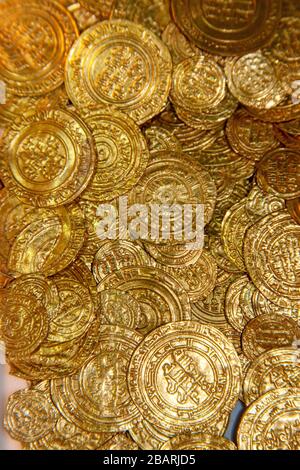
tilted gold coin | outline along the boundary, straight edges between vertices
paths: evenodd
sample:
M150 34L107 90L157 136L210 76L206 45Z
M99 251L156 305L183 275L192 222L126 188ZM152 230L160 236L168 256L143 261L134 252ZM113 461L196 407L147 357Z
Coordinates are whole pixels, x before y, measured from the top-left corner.
M82 198L100 203L100 202L114 199L118 196L127 192L135 185L142 175L148 163L149 153L146 141L141 131L134 121L124 114L118 111L106 110L92 108L86 110L80 111L81 116L92 132L95 141L97 153L97 159L95 171L89 183L87 188L82 195Z
M195 434L180 434L163 444L160 448L162 450L194 450L198 451L209 450L237 450L235 444L223 437L211 435L212 434L202 434L199 433Z
M173 72L172 87L170 93L170 98L175 107L182 108L192 114L194 113L198 114L203 109L208 109L212 106L217 106L225 96L226 90L225 86L226 84L225 76L221 67L217 65L214 61L204 56L197 56L184 60L177 65Z
M88 332L88 330L95 317L94 312L94 304L89 289L80 283L67 278L58 280L56 282L60 304L58 313L52 317L49 326L49 332L47 337L47 341L59 342L63 342L75 340L81 337Z
M109 275L123 268L138 266L150 266L154 264L144 249L140 245L128 240L106 240L95 254L92 269L94 277L97 283L99 283Z
M12 1L6 0L1 2L0 13L1 28L0 37L0 80L5 82L8 91L16 95L29 96L41 95L57 88L63 83L65 62L68 52L78 35L76 23L69 11L57 2L46 0L20 0Z
M139 325L141 321L141 315L142 315L140 306L137 300L127 292L116 289L108 289L100 292L100 307L101 323L104 324L120 325L129 328L136 329Z
M237 153L246 157L253 161L259 161L263 156L267 152L274 149L280 145L276 138L273 131L273 126L272 124L260 121L247 113L244 109L239 109L228 121L226 127L226 134L231 146Z
M277 196L288 200L300 197L300 149L297 151L290 149L278 149L266 154L259 163L257 174L257 181L259 185L264 191L269 192Z
M194 322L174 322L160 327L149 334L137 348L132 357L129 370L128 381L129 390L133 400L145 418L155 425L176 433L185 430L190 430L194 432L217 421L221 422L222 416L229 414L234 406L239 394L240 386L240 363L233 347L222 333L214 328Z
M1 305L0 312L0 338L5 341L6 349L10 354L21 355L27 354L36 350L46 337L48 333L49 323L49 318L45 307L36 298L31 295L26 294L16 294L12 291L0 290Z
M16 277L22 274L41 273L47 276L52 275L66 268L76 257L83 243L84 239L85 228L83 215L80 209L76 204L71 206L45 210L45 212L42 225L40 219L34 220L30 223L18 234L13 243L10 251L9 262L9 271Z
M300 198L296 198L298 199L294 199L286 201L286 207L290 214L296 222L300 225Z
M176 23L186 36L199 47L212 53L226 56L243 54L261 47L268 42L273 35L281 15L281 0L266 0L262 2L254 2L251 0L246 0L242 2L237 1L193 0L172 0L171 5L172 15Z
M300 280L297 274L300 260L299 249L300 227L290 216L286 211L279 211L263 218L251 227L247 231L244 243L244 254L246 267L251 279L255 285L268 300L282 307L295 307L299 309L300 303Z
M268 299L257 289L252 293L252 298L251 300L255 316L260 315L267 314L271 315L274 314L283 315L294 320L300 327L300 306L294 305L284 307L274 303Z
M160 35L170 20L169 4L168 0L140 0L137 2L133 0L114 0L114 3L111 18L120 18L129 20L144 26L153 32L158 36Z
M40 207L51 207L66 204L74 200L86 187L93 174L96 158L93 140L89 130L82 120L75 114L64 109L56 109L34 115L12 125L4 138L4 144L1 149L1 156L0 173L6 187L22 201L28 204Z
M252 106L259 109L268 109L274 107L284 99L286 94L276 74L275 68L265 55L260 52L256 52L240 57L236 57L232 59L228 59L226 64L225 71L228 82L228 86L232 94L243 104L247 106Z
M251 320L246 326L242 334L242 346L244 354L250 359L253 360L261 354L271 349L291 346L298 338L300 341L300 330L298 325L293 320L282 315L265 313Z
M170 53L167 48L153 33L142 26L123 20L113 20L99 23L86 30L74 44L68 57L66 68L66 86L69 96L73 103L78 109L95 105L109 106L125 112L138 124L142 124L160 112L165 106L171 84L171 75L172 65Z
M79 2L83 7L92 12L98 15L99 17L104 18L109 18L110 15L113 7L114 1L115 0L80 0Z
M280 388L268 392L252 403L246 410L242 418L238 428L237 439L239 450L300 450L299 435L300 409L300 392L299 388Z
M225 303L225 314L228 321L233 328L241 333L246 325L248 320L245 316L241 306L241 294L244 288L249 288L249 284L250 282L248 276L242 275L235 280L228 288L226 292Z
M173 60L173 64L176 65L184 60L194 56L196 54L200 54L200 50L184 36L174 22L170 22L164 30L162 34L162 38L163 42L167 45L170 51Z
M86 431L97 432L113 432L129 429L133 423L141 417L139 411L132 401L129 394L126 380L129 363L131 356L143 337L133 330L114 325L101 325L99 332L99 341L89 359L78 373L72 376L51 380L51 395L55 404L65 418Z
M101 292L107 289L119 289L129 293L139 302L142 314L140 323L137 328L140 333L145 334L161 325L171 322L183 320L189 320L191 317L191 312L189 300L187 293L177 279L169 274L160 269L156 268L141 266L132 266L134 267L122 268L106 276L98 285L98 291Z
M245 403L249 404L265 393L274 389L291 387L300 388L300 352L296 349L291 347L287 348L281 347L272 349L259 356L252 362L247 371L244 382L244 393Z
M224 250L229 259L242 271L245 271L243 252L243 246L244 238L248 228L251 227L252 223L247 214L245 209L246 199L242 199L241 201L231 207L226 213L222 223L222 239L224 246Z
M4 419L4 426L11 436L13 438L23 442L31 442L36 440L42 438L50 432L55 423L55 420L58 414L50 399L42 391L30 389L25 389L16 392L10 396L7 405L7 407Z

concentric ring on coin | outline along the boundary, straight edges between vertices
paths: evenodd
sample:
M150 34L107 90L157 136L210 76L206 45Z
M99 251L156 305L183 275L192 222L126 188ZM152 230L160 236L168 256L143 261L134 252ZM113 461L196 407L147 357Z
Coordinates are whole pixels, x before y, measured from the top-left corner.
M287 200L300 197L300 149L298 152L287 148L274 150L266 154L259 162L257 173L257 181L260 187L265 191Z
M265 0L262 2L255 2L248 0L242 2L236 1L216 2L212 0L172 0L171 5L171 11L175 22L187 37L200 48L212 53L226 56L235 55L241 55L261 47L269 41L273 35L281 16L281 0Z
M89 359L78 373L72 376L51 381L51 393L54 403L65 418L86 431L97 432L114 432L128 430L140 417L139 411L132 401L128 391L126 380L129 362L132 355L142 338L136 331L113 325L101 325L99 332L99 340Z
M92 265L92 269L95 280L99 283L109 275L123 268L127 268L131 266L149 266L154 263L152 261L144 249L140 245L128 240L105 240L96 253Z
M44 306L34 297L27 294L18 294L0 289L1 306L0 313L0 337L5 341L6 349L12 354L19 355L28 354L36 350L47 336L49 325L49 320L47 312Z
M291 387L296 388L300 388L300 352L295 348L287 348L282 347L269 350L257 357L250 365L247 371L244 381L244 393L245 403L248 405L265 393L273 389Z
M191 316L190 302L186 292L176 278L160 269L156 268L141 266L135 266L127 268L122 268L106 276L98 285L98 293L108 289L119 289L129 293L139 302L142 314L140 323L138 329L139 333L145 334L163 324L184 320L190 320Z
M16 95L25 96L31 96L42 95L59 87L63 82L65 61L70 48L78 34L76 23L72 16L65 7L57 2L46 0L6 0L1 2L0 15L1 28L0 37L0 80L5 82L8 91Z
M94 172L96 157L93 140L90 131L81 119L76 115L64 109L55 109L22 119L18 124L14 124L5 135L1 153L2 157L0 167L0 173L6 187L22 201L28 204L40 207L51 207L70 203L85 189Z
M202 109L208 109L212 106L218 106L225 96L226 90L226 83L225 76L221 67L217 65L214 61L204 56L196 56L185 60L177 65L173 73L172 84L170 92L170 98L175 107L182 108L192 114L194 113L199 114Z
M226 127L226 134L232 148L239 154L253 161L259 161L263 156L267 152L274 149L279 146L279 143L275 137L272 124L261 121L248 114L245 110L239 109L228 121Z
M37 390L27 389L15 392L11 395L8 400L4 421L4 425L11 437L22 442L32 442L42 438L47 435L55 424L55 422L57 415L55 408L45 393Z
M77 205L66 206L52 209L43 209L45 212L42 225L40 219L34 220L25 227L16 237L11 247L9 259L9 268L12 274L16 277L22 274L41 273L46 276L52 275L66 268L76 257L84 241L85 227L83 215L80 209Z
M170 54L166 46L150 31L140 25L123 20L113 20L99 23L86 30L74 44L68 57L66 69L66 86L69 96L73 103L78 109L95 105L109 106L125 112L138 124L144 123L162 110L166 103L171 84L172 63Z
M253 360L261 354L273 348L290 347L296 339L300 339L300 328L294 320L283 315L266 313L258 316L248 322L242 333L242 346L244 354L251 360Z
M259 109L268 109L274 107L284 99L286 94L279 81L272 63L269 59L260 52L256 52L241 57L237 57L227 60L225 70L230 91L241 103L247 106L252 106Z
M202 249L194 250L190 250L181 245L163 245L155 244L144 242L143 245L145 249L154 260L160 264L167 266L176 268L177 267L187 266L194 265L201 256Z
M256 400L248 407L243 415L239 425L237 434L238 450L299 450L299 436L300 404L300 388L279 388L268 392Z
M212 424L231 412L239 395L241 370L239 361L233 346L220 331L212 327L189 321L171 323L160 327L149 334L137 348L131 359L128 376L128 384L130 393L136 405L142 413L145 419L149 420L152 424L176 433L185 430L196 431L208 423Z
M82 195L82 198L97 202L111 200L122 194L126 193L135 185L142 175L147 165L149 157L149 153L146 141L141 131L134 121L125 114L115 110L107 110L91 108L86 110L80 111L80 113L85 122L91 130L94 138L98 157L94 174L89 183L87 188Z
M195 433L197 434L180 434L172 438L166 442L162 446L161 444L160 450L194 450L198 451L217 450L237 450L235 444L224 437L216 436L209 434Z
M245 207L248 215L252 221L254 223L263 217L273 212L277 212L285 209L285 203L284 199L278 197L272 194L263 192L257 185L253 185L252 190L248 193Z
M247 269L252 281L260 292L270 301L282 307L295 307L299 308L300 302L300 281L297 275L297 263L299 263L299 249L300 227L290 216L286 211L280 211L271 214L261 219L255 224L247 230L244 242L244 258Z

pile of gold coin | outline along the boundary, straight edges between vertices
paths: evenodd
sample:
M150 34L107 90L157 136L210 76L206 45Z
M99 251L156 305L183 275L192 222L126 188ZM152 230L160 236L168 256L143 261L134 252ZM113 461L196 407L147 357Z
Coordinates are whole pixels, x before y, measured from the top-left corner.
M3 0L0 4L0 84L6 98L0 106L0 182L0 338L5 345L10 373L29 382L28 387L9 396L4 421L6 430L27 449L264 450L283 449L300 450L300 7L294 0L170 0L18 0ZM100 222L99 205L117 207L120 196L127 196L131 204L200 204L204 206L204 246L192 250L177 239L134 239L128 230L121 238L101 239L96 232ZM245 407L233 442L224 437L231 414L239 399Z

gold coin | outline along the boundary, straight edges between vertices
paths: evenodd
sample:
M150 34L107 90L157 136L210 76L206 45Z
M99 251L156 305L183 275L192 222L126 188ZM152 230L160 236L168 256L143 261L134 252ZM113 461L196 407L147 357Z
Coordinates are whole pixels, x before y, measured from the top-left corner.
M252 295L252 299L251 299L254 312L255 316L264 314L268 314L270 315L274 314L283 315L294 320L300 327L300 306L295 306L291 305L290 307L283 307L275 304L268 299L256 288Z
M197 263L202 253L202 249L194 250L190 250L186 248L182 245L163 245L147 243L146 242L142 245L146 248L145 249L154 260L158 263L162 265L175 268L180 267L191 266Z
M210 434L202 434L198 433L196 434L180 434L172 438L161 446L160 450L194 450L198 451L217 450L237 450L235 444L223 437L218 436L214 436Z
M207 224L210 220L212 216L216 200L216 190L215 185L208 172L197 163L182 154L167 151L158 153L151 160L144 174L138 183L133 189L129 195L129 201L136 203L149 205L154 204L162 205L166 204L170 205L175 204L204 204L204 223ZM162 226L159 220L155 222L155 217L151 224L151 233L156 227L158 236L150 240L155 243L167 243L161 232ZM182 238L182 231L175 228L168 239L168 243L187 243ZM179 219L175 213L171 222Z
M182 148L181 144L177 138L168 130L164 128L157 125L152 125L145 130L145 135L149 149L151 154L155 154L156 152L167 151L181 152Z
M211 294L215 287L217 275L217 266L213 256L212 256L208 250L203 250L200 257L198 259L193 265L176 267L167 267L162 264L161 268L176 278L187 292L190 302L196 302L201 299L204 299Z
M242 346L244 354L250 359L253 360L261 354L271 349L291 346L294 340L300 339L300 330L296 322L282 315L265 313L251 320L246 326L242 334Z
M56 109L29 117L11 127L4 137L4 142L1 149L2 159L0 170L5 186L23 202L40 207L58 206L73 201L86 187L93 174L95 163L94 143L89 130L82 120L76 115L63 109Z
M282 101L285 96L285 92L280 83L271 61L264 55L260 52L256 52L232 59L227 60L225 71L228 82L228 86L232 94L244 105L261 109L268 109L274 107Z
M254 2L251 0L246 0L241 3L238 1L220 1L216 3L215 0L171 0L171 7L172 15L176 23L185 35L200 48L212 53L226 56L235 55L240 55L259 48L266 44L270 39L274 33L281 15L281 2L278 0L266 0L263 2Z
M300 147L300 137L298 136L293 136L289 134L282 131L278 126L274 125L274 134L279 141L286 147L297 150L299 151Z
M6 349L10 354L19 355L27 354L34 351L42 342L47 337L49 325L49 320L47 312L44 306L34 297L27 294L16 294L11 291L1 290L0 293L1 304L0 315L0 337L5 343Z
M125 451L139 450L138 445L125 433L115 433L112 438L108 440L98 448L98 450L102 450Z
M262 354L252 362L247 371L244 382L244 393L245 403L248 405L265 393L275 389L291 387L300 388L300 353L294 348L281 347L272 349Z
M72 206L56 208L47 210L44 216L42 225L40 219L36 220L29 224L18 234L11 247L9 259L9 268L11 272L16 277L22 274L41 273L47 276L52 275L60 271L70 264L76 257L83 243L85 230L84 221L82 213L78 206L72 205Z
M60 3L47 0L17 0L13 2L6 0L1 3L0 13L1 29L0 37L1 65L0 78L6 85L8 91L14 94L22 96L32 96L41 95L57 88L63 83L65 60L71 46L78 35L76 23L70 13Z
M170 93L170 98L175 107L182 108L192 114L199 114L201 111L220 104L225 96L226 90L226 81L222 68L213 61L204 56L195 56L179 63L175 68L173 73L172 86Z
M149 334L137 348L131 359L128 378L129 391L136 405L140 410L144 418L153 424L169 430L175 433L188 430L195 432L200 428L222 420L222 416L229 414L234 406L239 394L240 384L240 363L233 347L222 333L215 328L202 325L197 322L175 322L162 326Z
M126 193L135 185L142 175L148 163L149 153L146 141L141 131L134 121L124 114L118 111L95 109L90 109L79 112L92 132L95 141L98 159L97 159L95 171L89 183L87 188L82 195L82 198L97 202L111 200L122 194Z
M261 120L268 122L287 122L300 117L300 104L290 95L277 106L266 110L250 106L246 108L248 112L252 114Z
M153 263L148 255L141 246L131 241L123 240L108 240L104 242L95 255L92 268L94 277L97 283L99 283L109 275L120 270L119 269L137 266L149 266Z
M41 274L29 274L27 275L23 275L14 280L10 283L8 287L8 291L13 295L19 296L19 294L26 295L34 296L40 303L44 305L50 318L52 318L57 313L59 306L59 302L60 302L56 283L52 280L46 277Z
M225 253L223 244L220 235L210 234L209 241L209 248L215 259L218 267L227 273L232 274L238 274L242 271L229 259Z
M225 303L225 314L228 321L231 326L237 331L241 333L246 325L248 320L245 316L241 306L241 294L244 288L249 289L249 284L250 282L248 276L244 275L238 278L230 284L226 292Z
M98 285L98 293L108 289L119 289L129 293L139 302L142 314L140 323L137 328L140 333L145 334L163 324L176 321L185 320L189 320L191 317L190 303L186 292L176 278L158 268L133 266L134 267L122 268L106 276Z
M131 436L141 449L146 450L158 450L164 442L168 440L173 434L168 432L167 430L163 430L152 424L143 418L142 420L137 423L131 428L129 432Z
M251 227L247 231L244 243L244 254L246 267L253 283L268 300L282 307L295 307L299 309L300 303L300 285L299 276L297 276L297 267L300 261L299 254L299 248L300 228L287 212L281 211L264 217Z
M247 408L242 418L238 428L237 439L239 450L300 450L299 439L300 399L300 392L299 388L280 388L268 392L259 398Z
M174 65L176 65L184 60L192 57L197 54L200 54L200 50L185 37L178 28L174 22L170 22L164 30L162 34L162 38L163 42L167 45L170 51Z
M245 267L243 253L243 248L244 238L248 228L251 227L252 223L247 214L245 209L246 199L242 199L241 201L231 207L226 213L222 223L222 239L224 246L224 250L229 259L242 271L245 271Z
M257 181L259 185L264 191L272 193L279 197L286 199L292 199L300 197L300 150L299 152L289 149L278 149L266 154L259 163L257 173Z
M259 161L263 156L267 152L274 149L279 146L279 143L275 137L272 124L261 121L248 114L245 110L239 109L228 121L226 127L226 135L232 148L233 148L235 152L248 158L253 161Z
M100 301L101 323L106 324L118 325L133 329L137 328L141 321L141 315L142 315L140 306L137 300L127 292L116 289L108 289L100 292Z
M300 119L296 119L294 120L293 120L286 122L279 123L277 126L278 127L283 131L293 136L298 137L300 136Z
M294 199L286 201L286 206L288 211L295 221L300 225L300 198L296 198L298 199Z
M285 203L284 199L278 197L272 194L268 194L262 191L257 185L254 185L248 194L245 208L248 216L249 216L253 223L257 222L258 220L267 215L285 209Z
M97 104L112 107L125 112L138 124L142 124L160 112L165 106L171 84L171 76L172 64L170 54L167 48L153 33L142 26L123 20L114 20L99 23L86 30L74 44L68 57L66 69L66 87L70 98L75 106L79 109Z
M129 429L140 417L140 413L130 397L126 382L127 370L131 356L143 337L135 331L118 326L108 325L101 325L99 332L99 340L91 356L78 373L72 376L51 380L51 395L55 404L63 416L68 420L86 431L95 432L113 432Z
M115 0L79 0L79 2L83 7L104 19L109 18L110 15L112 11L113 5Z
M114 6L112 12L111 19L120 18L129 20L142 25L157 35L159 37L170 20L169 4L169 0L140 0L137 2L133 0L114 0Z
M11 437L23 442L31 442L41 438L48 434L51 430L55 423L55 418L57 417L57 413L50 399L42 391L30 389L24 389L16 392L11 395L8 400L4 421L4 425Z
M88 330L95 317L94 312L94 306L89 289L80 283L69 279L61 279L56 281L60 305L57 314L52 317L49 326L49 332L47 337L47 341L54 342L63 342L75 340L81 337L88 332Z

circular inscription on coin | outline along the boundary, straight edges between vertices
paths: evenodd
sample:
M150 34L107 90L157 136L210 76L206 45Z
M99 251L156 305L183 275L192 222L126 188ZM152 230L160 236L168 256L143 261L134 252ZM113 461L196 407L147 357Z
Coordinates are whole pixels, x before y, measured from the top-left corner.
M71 46L78 35L76 23L71 14L58 2L47 0L17 0L13 2L6 0L1 2L0 19L1 24L0 39L0 78L6 85L8 91L14 94L23 96L34 95L42 95L55 89L64 82L64 68L66 57Z
M299 450L299 434L300 412L300 392L299 388L281 388L267 392L247 408L239 425L237 437L238 447L239 450Z
M219 104L225 96L226 89L225 87L226 83L224 74L222 68L213 61L204 56L196 56L179 63L175 69L173 75L173 79L170 97L174 105L182 108L188 112L199 114L202 109L208 109Z
M278 197L272 194L267 194L262 191L257 185L254 185L249 193L248 192L245 209L248 215L253 222L254 223L263 217L273 212L276 212L285 209L285 203L284 199Z
M101 323L106 324L120 325L129 328L136 329L140 323L141 319L141 309L137 300L127 292L123 292L122 290L114 289L108 289L100 292L100 303Z
M28 354L34 351L43 341L46 337L48 332L49 321L46 309L35 297L23 294L16 294L12 292L1 289L0 294L1 305L0 312L0 337L4 340L7 350L12 354Z
M152 423L175 433L184 430L190 430L195 432L208 423L212 423L220 419L225 415L230 413L239 395L241 370L239 361L234 348L220 331L212 327L202 325L197 322L175 322L161 327L150 333L135 351L132 357L129 370L128 381L129 391L135 403L142 412L144 417Z
M179 27L187 37L199 47L215 54L224 55L236 55L243 54L261 47L272 37L281 15L281 2L278 0L265 0L261 3L254 0L245 0L241 2L237 0L199 0L172 0L171 4L172 14L175 21Z
M20 200L32 205L42 207L58 206L71 202L85 189L94 171L96 157L92 137L88 128L78 116L68 111L61 109L56 109L22 119L18 124L14 124L6 135L1 151L2 157L0 167L0 173L6 187L14 193Z
M86 431L97 432L115 432L129 429L133 423L139 419L140 415L139 411L132 401L128 391L126 379L129 362L132 355L142 338L137 332L120 326L102 325L99 331L99 340L90 358L78 373L72 376L51 380L51 394L55 404L65 418Z
M282 307L295 307L299 308L300 302L300 286L299 271L300 257L299 250L300 226L292 219L288 213L281 211L264 217L251 227L247 231L244 243L244 253L247 270L254 284L268 300Z
M248 114L245 110L240 109L227 121L226 134L231 146L237 153L246 157L253 161L259 161L265 153L276 148L279 144L273 132L273 124L261 121Z
M292 199L300 197L300 151L297 151L289 149L278 149L266 154L259 163L257 175L257 180L260 187L264 190L272 193L279 197L286 199Z
M159 448L162 450L194 450L198 451L209 450L237 450L235 444L223 437L197 433L198 434L181 434L171 439L165 443Z
M251 320L246 326L242 334L242 346L244 354L250 359L254 359L264 352L274 348L285 347L291 346L294 340L299 339L300 341L300 329L297 324L297 323L283 315L266 313Z
M265 393L273 389L291 387L300 388L300 352L295 348L276 348L262 354L252 362L247 371L244 382L244 396L246 404L251 403Z
M43 437L49 433L55 424L55 418L57 417L57 413L49 398L41 391L29 389L25 389L16 392L9 397L4 420L4 425L11 437L22 442L32 442Z
M135 267L122 268L107 276L98 284L98 291L101 292L107 289L119 289L129 293L138 301L141 309L141 319L138 327L138 331L145 334L163 324L175 321L188 320L191 318L191 313L188 295L176 278L157 268L133 266Z
M86 30L75 43L71 50L67 61L66 74L66 87L71 100L78 108L87 107L96 104L113 107L125 112L139 124L144 123L162 110L166 103L171 83L171 77L172 63L170 54L167 48L153 33L142 26L123 20L113 20L99 23Z
M95 172L87 188L81 197L97 202L111 200L128 191L134 186L142 175L147 165L149 154L146 141L141 131L134 121L124 114L119 111L90 109L80 113L91 130L96 143L97 157L98 155Z

